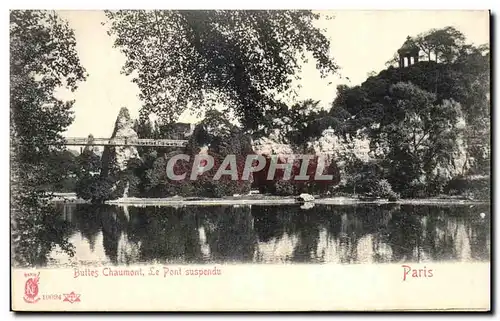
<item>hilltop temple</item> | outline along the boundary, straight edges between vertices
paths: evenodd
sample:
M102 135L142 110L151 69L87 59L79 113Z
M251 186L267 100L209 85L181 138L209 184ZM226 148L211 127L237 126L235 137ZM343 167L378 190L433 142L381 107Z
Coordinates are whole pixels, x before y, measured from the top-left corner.
M418 62L419 60L419 55L420 49L409 35L406 40L400 49L397 51L399 56L399 66L400 68L407 67Z

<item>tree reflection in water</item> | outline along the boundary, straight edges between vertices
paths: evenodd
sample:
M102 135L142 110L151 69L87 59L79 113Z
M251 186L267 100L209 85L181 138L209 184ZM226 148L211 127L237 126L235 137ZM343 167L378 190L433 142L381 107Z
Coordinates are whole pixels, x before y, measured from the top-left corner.
M488 261L490 257L490 218L488 205L460 206L417 206L384 204L380 205L333 206L316 206L310 209L302 209L297 206L241 206L131 207L74 205L52 209L61 213L47 216L46 220L37 225L40 231L30 234L30 243L21 235L16 241L21 251L16 252L19 258L36 265L57 264L46 258L53 257L54 243L64 246L68 239L78 243L73 263L83 261L119 264L150 263L185 263L234 262L277 263L289 262L326 263L371 263L449 261ZM481 212L487 213L485 217L479 216Z
M59 215L59 209L49 204L46 198L40 197L39 195L25 194L14 195L16 206L11 207L11 215L13 224L11 237L12 259L12 265L16 267L21 267L44 266L49 264L50 253L55 250L64 252L70 256L74 255L73 245L68 242L68 238L72 231L71 224L65 219L64 215Z

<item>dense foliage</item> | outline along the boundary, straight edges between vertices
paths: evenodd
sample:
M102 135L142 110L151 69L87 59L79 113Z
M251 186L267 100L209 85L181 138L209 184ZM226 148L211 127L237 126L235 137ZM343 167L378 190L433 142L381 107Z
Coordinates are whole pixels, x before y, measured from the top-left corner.
M329 55L330 42L314 24L320 15L309 11L276 10L264 11L239 10L185 11L170 10L166 11L106 11L109 22L110 34L116 35L115 46L121 49L127 59L124 68L125 74L134 74L134 81L139 87L144 105L142 109L143 115L155 114L167 122L176 121L178 116L187 109L199 112L221 104L231 109L246 129L256 129L266 118L266 113L279 107L280 101L276 94L293 95L292 79L298 79L302 64L311 55L322 75L334 73L338 67Z
M19 181L34 187L51 182L56 172L44 170L50 166L51 152L62 148L63 138L61 134L72 121L72 115L70 109L73 103L58 99L55 95L56 89L64 87L74 91L77 87L77 82L85 79L85 69L80 65L75 48L76 43L73 32L66 23L55 14L44 11L16 11L10 11L10 87L11 133L12 144L14 149L15 165L18 169Z
M382 171L379 179L386 178L395 190L411 197L420 197L443 193L452 177L476 174L489 175L489 160L490 110L489 87L490 54L485 46L476 47L466 44L463 35L452 28L445 28L441 30L432 30L417 37L416 42L426 56L430 58L429 49L437 62L432 60L420 62L404 68L395 68L391 66L377 75L370 77L358 87L339 86L337 97L333 103L330 113L338 121L331 124L342 135L364 132L369 138L373 149L381 163Z
M222 113L215 111L210 111L203 120L196 127L185 150L171 152L157 158L150 169L146 171L146 184L145 195L157 197L171 195L218 197L249 193L251 181L242 180L243 167L247 155L252 153L250 139L237 127L229 123ZM195 155L199 154L202 148L206 150L206 153L214 158L214 165L212 169L203 173L195 180L191 180L190 177L193 167L196 172ZM224 175L218 180L213 180L214 176L219 169L227 155L235 155L238 176L235 181L228 175ZM176 175L187 173L186 179L178 181L170 180L167 176L167 160L180 152L191 156L189 161L179 160L173 170Z
M73 103L56 98L55 91L60 88L75 90L79 81L85 80L85 70L80 64L75 47L76 43L73 31L69 28L67 23L54 13L49 11L13 10L10 14L10 116L11 152L11 208L13 256L16 263L26 265L41 264L41 257L56 243L64 244L64 249L70 250L69 244L61 240L62 236L57 233L57 220L50 216L54 209L47 202L47 193L42 191L43 187L58 182L60 177L68 174L68 163L64 161L68 155L61 151L63 138L61 134L73 120L70 110ZM35 240L48 235L56 242L49 242L46 248L40 248ZM61 167L57 168L59 162L54 165L54 159L62 159Z

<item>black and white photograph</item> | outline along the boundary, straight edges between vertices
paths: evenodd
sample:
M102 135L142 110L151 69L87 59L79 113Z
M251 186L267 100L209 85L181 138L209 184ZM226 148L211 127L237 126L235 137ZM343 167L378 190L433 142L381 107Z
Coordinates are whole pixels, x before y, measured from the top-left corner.
M10 262L12 274L11 307L13 311L341 311L442 310L490 311L491 225L491 101L490 12L469 10L377 10L147 10L10 10ZM411 295L434 298L432 302L411 300Z

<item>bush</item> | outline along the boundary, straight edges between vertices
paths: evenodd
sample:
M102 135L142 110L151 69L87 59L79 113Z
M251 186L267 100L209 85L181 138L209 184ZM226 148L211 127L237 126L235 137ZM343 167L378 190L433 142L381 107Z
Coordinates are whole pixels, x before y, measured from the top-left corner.
M355 194L368 195L377 194L377 190L379 190L378 183L383 175L383 171L379 163L374 162L364 163L358 159L357 159L346 164L346 187L345 191L350 192Z
M374 192L382 197L387 197L393 192L391 184L385 179L381 179L382 180L379 180L377 186L376 184L375 190Z
M460 176L462 177L457 177L451 180L444 190L450 195L461 195L467 197L481 199L486 200L490 198L490 176L476 176L466 177Z
M91 201L93 203L102 203L107 200L111 199L112 195L112 191L113 183L110 178L103 178L99 176L85 175L77 181L75 191L77 196L82 199Z
M63 177L58 181L54 183L44 186L43 190L47 190L49 191L63 193L70 193L75 191L76 185L76 181L77 181L75 177Z
M426 188L426 196L436 196L442 194L446 186L449 184L450 180L451 179L446 176L441 175L437 175L428 180L428 182Z
M390 196L393 193L391 184L385 179L381 179L381 180L372 181L370 185L371 193L373 196L377 197L386 198Z
M405 197L416 198L424 198L428 196L427 189L427 185L423 183L417 182L414 182L410 183L409 187L403 191Z
M392 191L387 198L388 198L388 201L393 202L394 202L400 199L400 194L396 192Z
M392 190L392 186L386 179L382 179L374 182L370 182L371 193L370 194L375 197L386 198L390 201L395 201L399 199L400 195Z
M176 189L176 193L172 193L175 195L184 196L193 196L195 193L195 187L191 184L182 184Z
M280 180L275 182L275 194L281 196L288 196L295 195L297 194L297 190L296 186L293 182L285 180Z
M133 173L121 172L118 179L113 185L114 187L110 195L110 199L117 199L123 197L128 184L128 190L127 197L136 197L140 196L139 186L140 184L140 179L132 174Z

